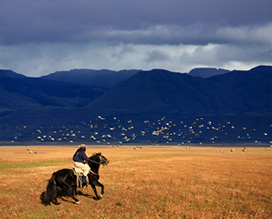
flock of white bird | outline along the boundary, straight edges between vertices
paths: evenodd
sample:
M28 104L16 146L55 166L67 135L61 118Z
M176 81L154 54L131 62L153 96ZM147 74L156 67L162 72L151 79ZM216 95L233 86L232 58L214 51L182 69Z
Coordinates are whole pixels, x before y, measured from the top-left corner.
M78 142L86 142L92 144L106 144L118 147L124 143L131 143L135 144L139 143L158 144L173 144L177 145L206 144L214 144L220 141L225 135L225 139L230 132L234 131L239 134L237 135L237 139L242 141L244 140L251 141L257 145L261 141L254 139L254 133L260 133L255 129L250 129L245 126L238 128L229 121L224 121L223 123L215 124L211 121L205 121L203 117L196 118L192 123L186 124L182 121L174 122L163 117L155 121L144 120L142 123L138 122L134 124L132 120L121 121L115 117L111 118L106 118L100 115L93 120L87 122L81 121L79 125L73 126L63 126L60 128L56 128L52 126L49 128L40 127L32 133L33 137L38 141L47 143L50 142L68 142L72 144ZM261 134L266 138L268 143L272 145L272 141L269 141L270 133L265 132ZM11 140L14 142L24 134L20 133ZM20 130L27 129L27 125L22 127L16 127ZM210 142L201 142L204 138ZM271 124L269 128L272 128Z

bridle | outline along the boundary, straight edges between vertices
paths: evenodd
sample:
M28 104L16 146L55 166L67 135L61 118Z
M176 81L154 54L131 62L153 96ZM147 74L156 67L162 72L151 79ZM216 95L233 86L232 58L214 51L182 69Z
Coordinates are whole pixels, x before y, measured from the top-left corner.
M89 157L88 159L89 161L95 163L95 164L99 164L99 165L103 163L97 162L95 161L90 159Z
M88 160L89 161L93 163L97 164L101 165L99 164L106 165L110 162L107 160L107 159L100 155L98 155L98 156L100 160L100 162L95 161L90 159L89 157ZM90 168L90 171L89 172L95 175L99 175L100 174L93 172Z
M105 158L99 155L98 154L100 161L100 162L95 161L90 159L89 157L88 159L89 161L94 163L97 164L101 165L99 164L106 165L108 164L108 160Z

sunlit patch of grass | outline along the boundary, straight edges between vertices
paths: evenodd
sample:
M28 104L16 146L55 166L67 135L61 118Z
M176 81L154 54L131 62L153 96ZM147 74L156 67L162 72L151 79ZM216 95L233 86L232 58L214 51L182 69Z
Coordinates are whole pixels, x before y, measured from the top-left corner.
M100 169L100 182L105 185L105 194L99 202L92 199L94 194L90 186L82 192L89 197L77 195L82 204L76 206L70 198L60 199L61 205L57 206L53 205L45 207L40 203L39 196L45 189L49 178L54 171L68 165L72 166L71 155L73 151L68 148L50 151L40 151L39 156L45 155L41 159L36 155L32 160L28 160L22 156L20 162L13 163L8 162L8 167L4 167L0 176L0 210L1 218L110 218L237 218L272 218L272 184L271 180L272 168L272 155L260 149L251 149L242 154L222 154L217 148L194 148L190 150L175 148L144 148L140 150L134 150L130 147L106 148L99 149L110 161L109 165ZM63 160L59 161L60 153ZM6 162L0 162L0 164L7 164Z
M13 162L9 162L1 163L0 167L0 171L2 171L10 169L21 169L32 168L39 167L54 166L67 163L67 161L59 160L43 160L45 161L35 162L28 162L26 161L25 163L19 162L20 163Z

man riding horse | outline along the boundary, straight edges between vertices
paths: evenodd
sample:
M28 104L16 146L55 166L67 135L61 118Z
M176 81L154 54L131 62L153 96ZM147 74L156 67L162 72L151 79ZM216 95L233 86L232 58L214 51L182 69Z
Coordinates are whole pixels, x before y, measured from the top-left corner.
M88 147L84 144L81 144L73 156L74 166L81 169L83 171L82 182L83 186L88 184L88 178L87 176L90 170L90 168L88 164L87 163L88 157L85 152L86 152L86 147Z
M45 191L41 193L40 199L44 205L50 205L51 202L56 205L60 204L57 199L57 198L65 196L71 197L78 205L81 202L76 198L78 185L77 184L77 177L74 170L65 168L54 172L49 180ZM73 158L75 162L75 166L81 168L84 172L84 177L88 176L87 178L95 194L94 200L99 200L103 196L104 192L104 185L99 182L99 171L100 165L106 165L110 162L107 158L100 153L93 153L93 155L88 158L85 152L86 150L86 145L80 145ZM101 188L101 192L98 196L97 192L96 187L97 186ZM86 165L85 166L84 161L87 161ZM86 177L85 179L85 183L87 182ZM81 188L85 185L80 185ZM85 168L87 164L88 168Z

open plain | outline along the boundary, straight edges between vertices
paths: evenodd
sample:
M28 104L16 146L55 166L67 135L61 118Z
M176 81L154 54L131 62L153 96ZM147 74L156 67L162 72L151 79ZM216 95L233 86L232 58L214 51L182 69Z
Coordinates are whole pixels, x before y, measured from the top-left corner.
M0 148L0 218L272 218L272 148L247 148L244 153L241 147L237 147L235 151L231 152L231 148L207 147L192 147L188 149L183 146L144 146L140 147L128 146L115 147L103 146L88 146L87 151L88 156L95 152L100 152L110 160L109 166L100 167L100 181L105 187L105 193L101 200L97 201L92 198L94 193L90 187L79 190L83 193L77 196L81 204L74 204L71 198L59 199L60 205L45 206L41 204L40 195L46 189L47 181L54 171L64 168L72 168L73 163L71 158L78 146L5 146Z

